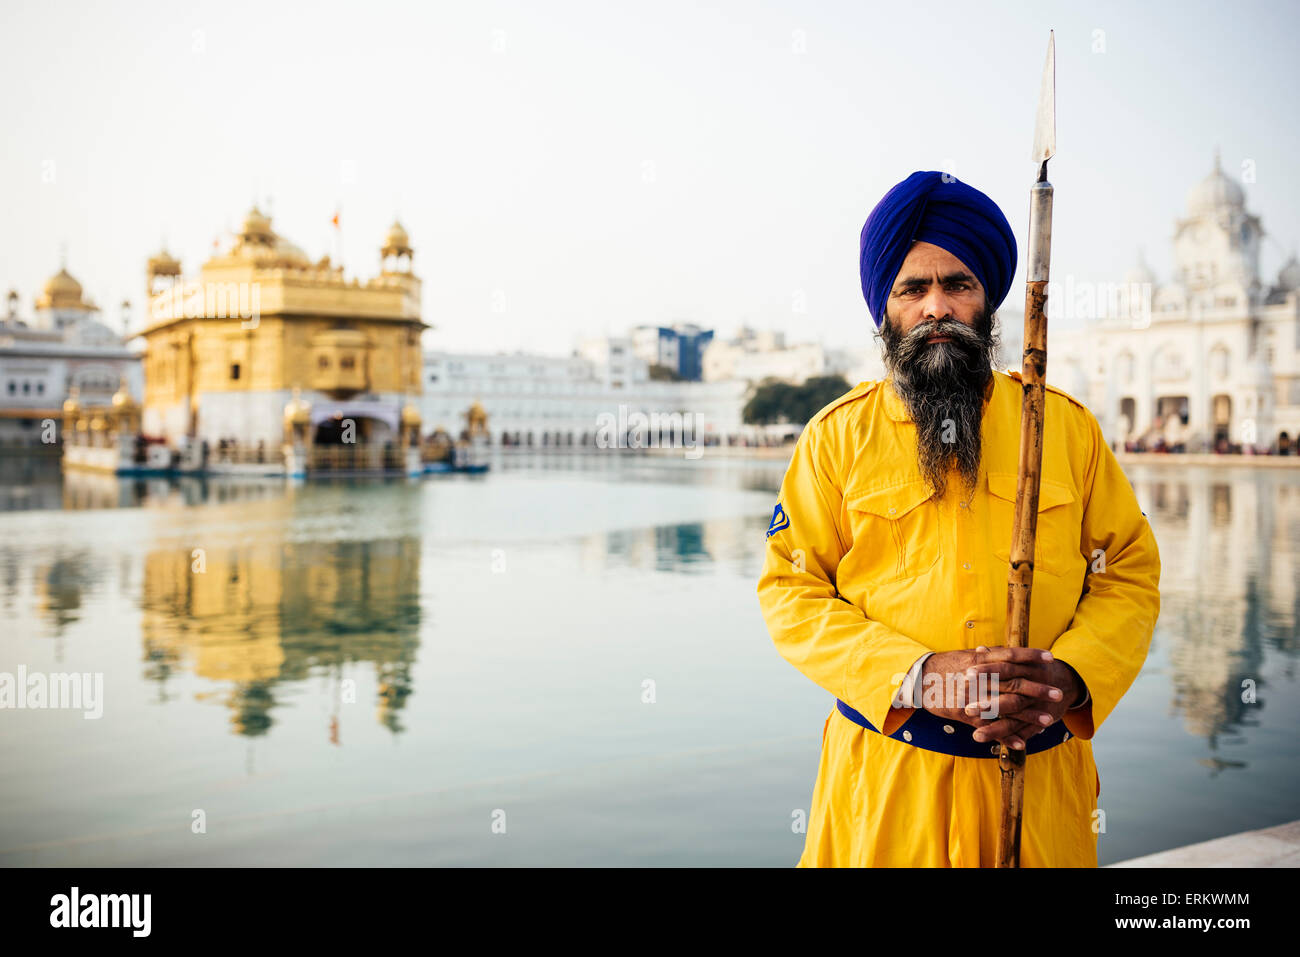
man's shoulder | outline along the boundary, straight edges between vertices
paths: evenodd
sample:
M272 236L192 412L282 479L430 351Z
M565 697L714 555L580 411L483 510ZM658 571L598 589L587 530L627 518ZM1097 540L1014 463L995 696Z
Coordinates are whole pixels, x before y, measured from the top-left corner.
M838 410L852 411L856 405L860 406L881 384L884 380L867 380L857 384L848 392L838 397L826 405L813 416L809 421L806 428L814 428L820 425L829 417Z
M1064 390L1046 382L1045 387L1048 394L1058 396L1066 402L1073 410L1084 413L1090 418L1094 415L1083 402ZM1005 370L1004 374L1018 382L1023 382L1021 370Z

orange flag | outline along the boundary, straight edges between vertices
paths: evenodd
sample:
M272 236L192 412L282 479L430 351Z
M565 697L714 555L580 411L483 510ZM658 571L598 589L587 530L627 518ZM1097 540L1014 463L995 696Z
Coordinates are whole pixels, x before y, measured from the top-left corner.
M337 229L340 225L340 215L338 211L336 211L331 220L333 226Z

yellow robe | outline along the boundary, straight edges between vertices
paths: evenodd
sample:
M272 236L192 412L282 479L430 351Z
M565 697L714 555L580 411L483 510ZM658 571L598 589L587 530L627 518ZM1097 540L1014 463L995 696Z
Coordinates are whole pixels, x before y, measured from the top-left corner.
M802 432L785 476L757 590L761 609L780 655L820 686L891 734L916 712L890 706L906 672L922 653L1005 645L1006 596L1021 417L1020 374L996 372L984 399L980 477L969 505L954 471L944 498L935 500L917 465L915 426L889 381L863 383L819 412ZM1048 386L1029 639L1075 669L1092 695L1089 705L1064 717L1070 736L1058 746L1026 758L1021 866L1097 866L1095 813L1100 787L1090 740L1134 680L1145 659L1159 610L1159 553L1151 529L1092 412L1065 393ZM824 726L821 758L800 866L994 866L1000 809L998 760L954 757L884 737L845 718L833 705Z

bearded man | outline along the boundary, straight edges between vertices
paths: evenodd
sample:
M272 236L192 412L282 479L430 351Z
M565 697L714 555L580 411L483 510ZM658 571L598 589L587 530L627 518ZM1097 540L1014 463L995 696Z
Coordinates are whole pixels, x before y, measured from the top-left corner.
M1006 218L990 197L944 173L916 172L886 193L863 225L859 272L868 309L880 330L887 378L861 384L814 415L797 442L768 533L757 597L779 654L837 699L824 724L821 756L800 866L994 866L1000 813L999 745L1027 750L1020 862L1024 866L1097 866L1099 780L1090 741L1136 677L1145 659L1159 610L1159 552L1149 525L1092 412L1066 393L1047 385L1028 648L1005 647L1007 579L1018 468L1022 389L1019 373L997 371L996 311L1011 287L1016 264L1016 242Z

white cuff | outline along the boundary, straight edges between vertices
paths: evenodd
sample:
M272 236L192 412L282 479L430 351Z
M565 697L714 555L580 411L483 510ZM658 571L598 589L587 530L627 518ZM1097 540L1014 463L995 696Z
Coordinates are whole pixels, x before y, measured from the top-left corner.
M934 652L928 652L920 657L911 667L900 685L893 702L894 707L920 707L920 699L919 688L923 671L924 662Z

